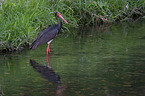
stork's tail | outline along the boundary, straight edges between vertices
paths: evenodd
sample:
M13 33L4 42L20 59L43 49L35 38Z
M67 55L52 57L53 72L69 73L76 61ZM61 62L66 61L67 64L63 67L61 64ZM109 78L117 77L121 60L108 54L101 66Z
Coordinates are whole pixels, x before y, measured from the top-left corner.
M35 41L30 45L30 49L34 50L35 49L36 49L38 45L36 41Z

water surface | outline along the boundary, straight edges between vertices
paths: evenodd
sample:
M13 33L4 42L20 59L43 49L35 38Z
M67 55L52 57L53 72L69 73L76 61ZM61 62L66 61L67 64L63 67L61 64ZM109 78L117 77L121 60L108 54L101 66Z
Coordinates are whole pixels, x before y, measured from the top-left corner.
M145 25L144 20L140 22L135 22L114 24L108 28L96 27L89 27L71 30L73 34L63 34L63 33L53 40L50 46L51 53L47 59L46 53L46 44L39 47L35 50L31 50L27 49L21 52L17 52L12 54L0 55L0 95L9 96L144 96L145 92L145 30ZM49 61L49 68L48 64L47 60Z

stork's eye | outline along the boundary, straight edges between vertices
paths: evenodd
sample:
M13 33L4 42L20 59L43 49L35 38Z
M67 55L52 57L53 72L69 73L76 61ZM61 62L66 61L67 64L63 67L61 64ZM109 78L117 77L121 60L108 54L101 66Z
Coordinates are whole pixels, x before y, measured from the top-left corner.
M61 13L57 12L57 16L60 16L60 14Z

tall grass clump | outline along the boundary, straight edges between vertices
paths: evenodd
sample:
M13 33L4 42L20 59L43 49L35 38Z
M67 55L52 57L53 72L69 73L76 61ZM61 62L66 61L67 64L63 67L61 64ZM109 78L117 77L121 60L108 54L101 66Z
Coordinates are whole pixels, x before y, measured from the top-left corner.
M100 24L109 24L115 21L125 20L130 19L135 19L139 17L143 17L145 14L144 6L145 2L144 0L2 0L0 3L0 50L4 49L8 51L15 50L30 44L36 37L40 31L41 31L45 28L55 23L57 23L57 21L54 15L58 10L69 23L68 26L64 24L63 29L68 30L69 30L69 27L77 27L81 25L95 24L99 25Z
M117 21L128 19L133 19L133 20L139 17L141 17L145 15L145 10L144 6L145 2L144 0L71 0L67 3L69 3L70 7L73 11L75 16L77 16L79 19L79 23L84 24L95 24L93 23L101 24L108 23L112 22ZM82 22L84 23L81 23Z

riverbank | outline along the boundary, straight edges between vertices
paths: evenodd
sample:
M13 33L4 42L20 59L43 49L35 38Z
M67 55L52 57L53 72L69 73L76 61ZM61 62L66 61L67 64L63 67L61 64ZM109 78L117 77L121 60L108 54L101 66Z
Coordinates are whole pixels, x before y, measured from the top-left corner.
M0 48L1 52L10 52L16 50L22 49L26 46L29 46L32 42L37 36L39 32L51 25L57 23L57 21L54 16L55 12L59 11L62 15L69 23L70 24L63 24L63 28L62 32L67 32L63 30L65 30L69 31L71 27L72 28L76 28L80 26L88 25L92 25L111 24L115 22L122 21L133 21L139 18L145 18L145 11L144 4L145 4L144 0L138 0L136 1L132 0L128 1L122 0L107 0L101 1L92 0L88 1L76 0L70 1L64 0L60 1L46 0L40 1L42 0L22 0L16 1L18 0L8 1L6 0L1 2L0 15L1 20L0 21Z

